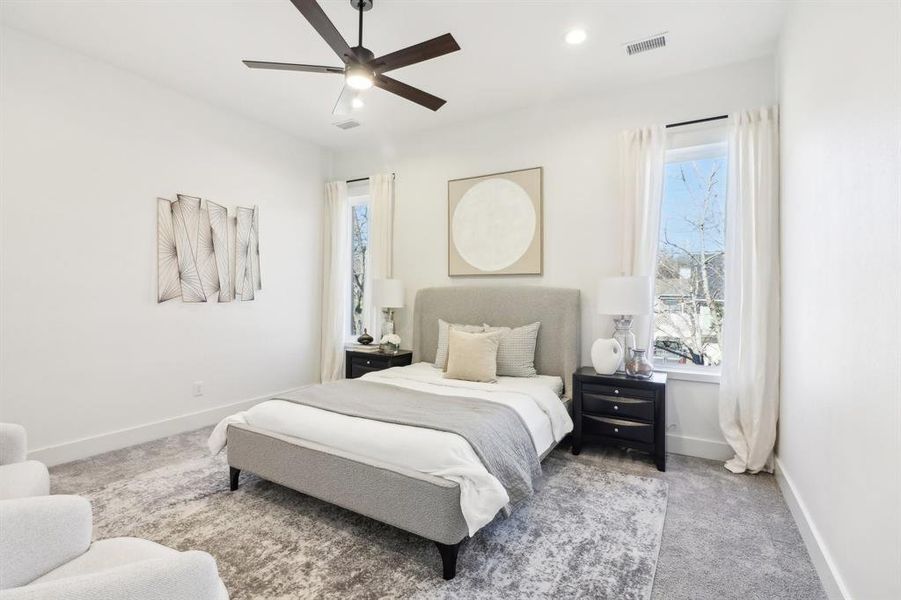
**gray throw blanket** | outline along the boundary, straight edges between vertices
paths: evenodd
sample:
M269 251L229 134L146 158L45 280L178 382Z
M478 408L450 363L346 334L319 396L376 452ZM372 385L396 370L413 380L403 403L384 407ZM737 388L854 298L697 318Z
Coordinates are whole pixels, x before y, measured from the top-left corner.
M335 382L312 386L282 395L278 399L346 415L397 424L427 428L457 434L468 441L488 471L499 480L509 495L511 505L532 495L542 473L540 463L528 429L520 416L514 409L498 403L472 398L437 395L380 383L357 380L343 380Z

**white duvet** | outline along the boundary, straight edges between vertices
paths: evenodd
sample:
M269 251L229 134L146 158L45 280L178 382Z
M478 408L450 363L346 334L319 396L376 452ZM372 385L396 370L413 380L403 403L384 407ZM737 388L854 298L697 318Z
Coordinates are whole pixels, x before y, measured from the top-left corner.
M509 501L508 495L498 480L488 472L469 443L462 437L452 433L343 415L282 400L270 400L221 420L208 440L210 451L215 454L225 446L227 425L241 423L310 441L400 467L426 473L456 482L460 487L461 510L471 535L490 521ZM541 376L529 378L498 377L498 383L488 384L445 379L442 371L426 362L404 367L397 367L367 374L361 379L440 395L478 398L507 405L517 411L528 428L537 453L541 455L573 429L572 421L559 397L563 384L559 377Z

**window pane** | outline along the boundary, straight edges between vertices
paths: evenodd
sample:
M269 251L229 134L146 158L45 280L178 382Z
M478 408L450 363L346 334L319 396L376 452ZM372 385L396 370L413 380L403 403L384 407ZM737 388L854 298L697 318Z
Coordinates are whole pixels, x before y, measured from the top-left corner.
M350 318L350 330L352 335L356 337L363 333L363 324L364 318L363 311L364 295L367 281L366 274L369 234L369 208L368 203L353 204L351 210L352 230L351 241L352 245L351 262L351 295Z
M717 366L721 362L724 278L726 162L724 154L693 160L669 161L666 166L656 282L655 323L655 359L662 362Z

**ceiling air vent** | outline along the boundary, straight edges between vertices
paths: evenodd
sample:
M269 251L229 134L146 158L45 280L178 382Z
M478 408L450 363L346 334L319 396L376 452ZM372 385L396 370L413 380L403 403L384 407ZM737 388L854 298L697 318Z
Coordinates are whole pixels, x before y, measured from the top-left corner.
M337 127L344 130L351 129L360 126L361 123L353 119L349 119L347 120L335 123L333 124Z
M660 48L665 47L666 43L665 32L644 39L638 40L625 44L625 48L628 55L632 55Z

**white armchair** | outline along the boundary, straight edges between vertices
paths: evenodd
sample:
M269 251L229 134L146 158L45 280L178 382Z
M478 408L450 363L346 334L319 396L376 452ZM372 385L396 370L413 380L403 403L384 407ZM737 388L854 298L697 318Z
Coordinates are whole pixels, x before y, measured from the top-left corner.
M196 551L180 552L150 541L136 538L112 538L91 543L92 515L89 500L79 496L59 495L0 501L0 596L5 600L96 600L118 599L139 600L228 600L228 594L219 576L215 560L208 553Z
M0 423L0 500L34 496L48 495L50 491L49 473L46 466L40 462L26 459L27 451L27 436L24 428L19 425L4 423Z

